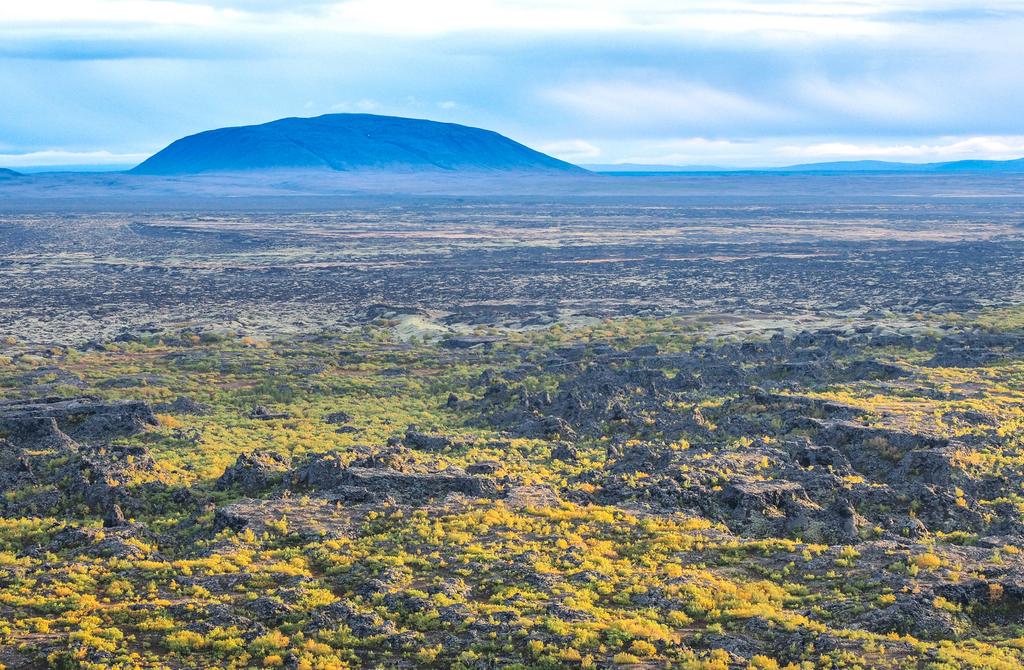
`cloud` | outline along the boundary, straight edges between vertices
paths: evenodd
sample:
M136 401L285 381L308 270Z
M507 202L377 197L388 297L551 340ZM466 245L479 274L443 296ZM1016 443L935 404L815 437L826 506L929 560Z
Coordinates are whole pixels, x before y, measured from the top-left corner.
M540 95L575 115L592 119L604 125L612 125L622 128L665 127L679 129L698 129L746 127L753 124L777 121L791 115L786 110L737 93L716 88L699 82L677 81L648 82L641 74L634 78L615 81L588 81L544 89Z
M918 90L918 81L887 81L856 76L838 80L816 75L796 80L794 96L808 104L822 109L824 113L846 117L877 120L912 119L919 123L924 116L931 117L935 109L927 90Z
M693 165L705 165L750 167L765 165L764 152L774 147L758 140L749 141L734 139L712 139L701 137L689 137L664 140L633 141L611 140L601 143L613 155L623 156L615 162L643 164L674 165L686 166Z
M537 148L543 152L564 160L571 162L595 159L601 155L600 148L589 142L578 139L573 139L547 143Z
M816 143L802 146L787 145L776 149L778 153L795 158L799 157L816 160L828 160L849 158L890 160L916 162L938 162L982 157L995 160L1015 159L1024 156L1024 136L937 138L931 142L921 143L875 144L858 144L835 142Z
M829 142L807 138L800 144L792 138L712 139L698 137L663 140L639 140L600 139L592 141L606 154L617 156L613 162L658 165L712 165L724 167L776 167L801 163L867 159L917 163L952 161L966 159L1008 160L1024 157L1024 136L997 136L912 138L890 143Z
M133 153L119 154L103 151L78 152L59 150L44 150L18 154L12 153L0 154L0 166L12 168L42 166L106 165L134 165L149 157L146 153Z
M997 3L989 11L979 11L971 2L887 2L831 0L827 2L804 2L681 0L435 0L427 4L416 0L197 0L36 0L0 3L0 25L60 28L111 26L185 26L279 33L296 30L408 36L441 35L463 32L504 31L543 33L626 32L664 33L682 35L745 35L822 40L890 36L907 26L926 21L930 23L1004 17L1016 11L1009 2Z
M106 25L164 25L206 27L225 23L241 17L242 13L233 9L219 9L208 5L179 2L168 0L32 0L32 2L8 2L0 4L0 24L26 27L41 26L60 27Z
M442 0L424 3L411 0L344 0L336 2L304 2L290 7L290 11L314 14L326 30L387 35L439 35L470 31L565 32L644 32L686 35L754 35L760 38L837 39L889 37L907 25L1004 17L1016 10L1007 1L985 12L961 0L922 0L899 2L830 0L826 2L775 2L768 0L728 1L717 0ZM265 11L279 11L288 4L265 1L255 5ZM252 5L235 2L216 2L216 6L252 9Z
M378 112L381 108L381 103L375 100L369 99L362 99L355 101L347 101L336 103L331 106L331 111L336 112L359 113L369 113Z
M184 36L140 29L130 34L119 34L100 37L75 34L42 36L24 32L5 35L0 28L0 58L63 61L155 59L190 61L265 57L268 53L266 46L239 37L226 39L224 34L191 34Z
M574 160L656 159L662 162L770 163L836 150L903 153L975 152L980 157L1014 151L1024 100L1024 10L1018 0L442 0L429 3L394 0L0 0L0 89L5 93L0 133L8 154L51 150L138 155L190 133L209 128L267 121L277 117L349 111L417 116L489 128Z

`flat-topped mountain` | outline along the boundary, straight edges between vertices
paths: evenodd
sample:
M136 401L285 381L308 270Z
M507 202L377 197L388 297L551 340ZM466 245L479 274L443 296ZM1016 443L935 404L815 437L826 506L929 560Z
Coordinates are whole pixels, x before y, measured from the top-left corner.
M164 175L287 169L349 171L423 171L586 172L581 168L529 148L495 132L456 124L416 119L366 114L331 114L312 118L287 118L259 125L223 128L203 132L177 140L133 169L132 173Z

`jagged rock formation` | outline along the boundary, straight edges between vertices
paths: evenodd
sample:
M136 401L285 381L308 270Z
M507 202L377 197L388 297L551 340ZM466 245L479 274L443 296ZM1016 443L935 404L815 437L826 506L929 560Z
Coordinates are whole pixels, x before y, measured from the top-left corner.
M969 445L926 433L865 423L861 409L796 393L821 381L903 384L912 374L898 365L863 357L865 346L936 346L911 339L873 341L864 335L821 330L756 342L695 347L687 353L661 354L651 345L624 352L599 346L562 349L543 362L480 377L480 399L457 405L474 409L486 424L519 436L564 440L552 453L553 460L574 461L573 441L611 436L604 471L585 473L580 479L598 488L592 496L576 498L614 504L630 501L657 510L687 510L722 522L735 532L758 537L798 537L836 544L854 543L880 527L888 537L917 537L929 532L962 530L1024 537L1024 524L1011 510L978 502L1000 497L999 489L1013 482L976 478L960 467L958 454L969 452ZM535 374L560 376L557 392L531 392L516 380ZM985 352L1016 347L1015 339L995 336L981 339ZM701 407L702 395L729 396L719 407ZM687 449L671 448L668 444L685 437ZM955 333L939 342L961 341ZM957 420L985 421L974 415ZM765 442L749 441L763 435Z
M217 481L216 485L218 489L237 489L248 495L255 495L280 483L283 479L290 466L290 459L276 452L265 450L258 450L247 454L243 454L238 457L235 463L226 470Z
M494 497L498 491L493 480L483 476L472 475L454 470L439 472L423 472L387 467L395 460L394 451L380 459L365 458L361 460L362 465L347 465L335 454L323 454L313 458L296 470L294 480L298 486L344 501L359 502L383 501L387 500L407 504L423 504L454 493L474 497Z
M0 431L5 437L0 443L0 491L15 490L23 486L45 484L39 494L1 503L7 512L35 513L49 509L67 499L76 500L116 521L121 506L132 506L130 488L140 476L153 471L155 464L146 447L113 445L108 441L137 434L158 423L147 403L136 401L106 402L90 396L66 399L22 400L0 401Z
M157 420L152 410L142 401L122 401L106 402L91 396L84 396L76 398L48 398L41 400L24 400L0 401L0 430L17 440L21 431L35 431L52 420L61 431L77 441L98 442L134 434L150 426L157 426Z

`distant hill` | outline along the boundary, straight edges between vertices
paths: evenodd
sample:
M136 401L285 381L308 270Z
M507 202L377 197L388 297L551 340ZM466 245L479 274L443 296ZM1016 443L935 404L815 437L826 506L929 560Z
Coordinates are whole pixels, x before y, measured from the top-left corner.
M586 173L583 169L534 150L492 131L454 124L415 119L365 114L333 114L310 118L287 118L259 125L224 128L200 133L177 140L130 171L136 174L169 175L285 169L351 171L439 171L564 172Z
M0 179L10 178L22 176L21 173L16 172L16 171L4 168L0 168Z
M932 171L932 164L920 164L874 160L859 160L855 161L840 161L802 164L773 168L766 168L765 171L807 172L915 172Z
M935 166L935 171L945 172L958 171L1001 172L1019 173L1024 171L1024 158L1011 160L1002 161L982 160L964 160L954 162L931 164Z
M821 173L836 172L899 172L940 173L970 172L981 173L1024 173L1024 158L1004 161L984 160L967 160L931 163L912 163L872 160L842 161L800 164L782 167L760 168L730 168L706 166L683 166L626 164L586 165L588 169L605 173L657 173L680 172L766 172L799 173L817 172Z
M855 161L846 161L802 164L779 168L774 168L770 171L801 172L945 172L996 172L1009 173L1024 172L1024 158L1002 161L988 160L967 160L931 163L908 163L871 160Z

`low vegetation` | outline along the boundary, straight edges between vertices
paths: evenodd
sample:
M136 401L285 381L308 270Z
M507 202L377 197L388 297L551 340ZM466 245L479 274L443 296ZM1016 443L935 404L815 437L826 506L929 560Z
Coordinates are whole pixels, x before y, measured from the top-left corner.
M0 388L7 399L50 399L37 414L53 417L54 398L73 399L102 420L60 415L53 425L1 402L0 661L5 668L287 668L326 670L365 667L484 668L681 668L689 670L808 670L815 668L1015 669L1024 666L1024 451L1024 336L1017 320L987 312L936 318L931 332L866 326L772 337L773 332L718 337L683 319L621 319L584 327L515 332L481 330L463 342L397 342L386 327L274 339L202 331L147 334L82 350L0 344Z

